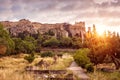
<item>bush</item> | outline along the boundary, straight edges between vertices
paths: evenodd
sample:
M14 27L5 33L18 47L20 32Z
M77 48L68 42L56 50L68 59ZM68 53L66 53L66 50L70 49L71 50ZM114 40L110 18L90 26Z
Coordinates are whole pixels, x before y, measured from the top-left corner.
M32 42L33 40L30 41L30 39L27 40L27 37L26 40L23 40L19 38L13 38L13 40L15 44L15 53L21 53L19 52L27 53L31 53L35 51L36 47L34 42Z
M4 45L0 45L0 55L4 55L6 53L7 49L8 48Z
M88 72L93 72L94 70L93 64L89 63L90 64L86 64L85 67L86 68Z
M82 39L77 37L73 37L72 40L72 47L78 49L83 47Z
M68 37L62 37L60 40L60 47L71 47L72 41L72 39Z
M77 51L76 52L74 56L73 56L76 63L83 68L85 68L86 64L90 64L91 63L89 57L88 59L87 54L91 51L88 49L81 49Z
M59 45L59 41L54 37L53 37L48 40L46 40L43 44L44 47L58 47Z
M58 57L62 57L63 55L63 53L58 53L57 55Z
M30 54L29 56L25 56L24 59L28 61L30 63L32 63L34 60L35 59L34 54Z
M53 57L54 55L54 53L50 51L46 52L41 53L41 57Z
M54 36L55 34L52 30L48 30L50 31L44 33L44 35L47 35Z

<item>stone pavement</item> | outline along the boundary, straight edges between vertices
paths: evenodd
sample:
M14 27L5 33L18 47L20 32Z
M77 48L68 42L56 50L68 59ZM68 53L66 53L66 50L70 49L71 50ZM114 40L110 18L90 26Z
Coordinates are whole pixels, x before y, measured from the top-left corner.
M86 75L84 70L79 66L77 65L75 61L73 61L71 65L69 65L71 66L67 68L67 69L72 71L74 75L75 75L81 80L90 80L90 78Z

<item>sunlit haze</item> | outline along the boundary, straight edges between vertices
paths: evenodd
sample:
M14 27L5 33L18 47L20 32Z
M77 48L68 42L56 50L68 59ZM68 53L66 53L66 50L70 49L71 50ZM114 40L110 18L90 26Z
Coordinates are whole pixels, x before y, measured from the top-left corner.
M17 21L24 18L29 20L32 21L43 23L62 23L64 22L73 23L81 21L85 21L86 23L86 27L92 27L93 24L95 24L97 28L98 33L101 34L105 31L103 30L108 30L113 31L120 32L120 0L73 0L75 1L71 0L0 0L0 21Z

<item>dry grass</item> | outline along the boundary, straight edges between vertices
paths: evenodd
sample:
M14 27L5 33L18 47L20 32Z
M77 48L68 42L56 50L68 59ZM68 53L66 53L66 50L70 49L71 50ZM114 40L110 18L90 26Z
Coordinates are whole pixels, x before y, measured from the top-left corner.
M3 57L5 58L1 58L0 61L0 66L5 68L14 69L23 69L27 64L28 66L28 62L26 61L22 58L17 58L7 57Z
M33 75L25 72L24 68L27 66L33 66L37 63L42 59L44 59L47 63L52 64L53 62L53 58L48 57L46 58L41 58L40 56L36 55L34 56L36 57L34 61L30 64L25 60L24 61L24 56L28 55L26 54L22 54L20 55L16 55L8 57L4 57L0 58L0 80L35 80ZM49 66L47 68L41 67L38 68L41 69L51 69L55 70L60 69L64 69L70 65L70 64L73 60L73 59L72 57L68 55L64 55L63 58L58 58L57 63Z
M5 70L0 70L0 80L35 80L33 75L32 74L24 73L26 72L16 71L12 69L3 69Z
M108 69L108 72L104 71L96 70L96 66L95 69L94 73L88 73L89 77L90 75L90 80L120 80L120 72L115 70L115 65L112 63L106 63L108 64L105 63L103 64L101 64L97 65L97 68L100 69L105 68L103 69ZM113 70L113 72L109 72L109 69Z
M93 73L89 73L88 75L90 76L90 80L120 80L120 72L107 73L105 72L97 71Z
M24 67L25 69L26 65L29 65L27 61L23 59L25 58L21 57L17 58L14 57L18 57L18 55L14 56L0 58L0 80L35 80L32 78L34 78L32 74L29 74L24 72ZM25 56L24 54L23 56Z
M54 68L54 70L65 69L68 67L69 67L69 66L73 60L73 57L69 55L64 55L62 59L60 58L58 59L56 64L50 66L50 67L48 68L53 70Z

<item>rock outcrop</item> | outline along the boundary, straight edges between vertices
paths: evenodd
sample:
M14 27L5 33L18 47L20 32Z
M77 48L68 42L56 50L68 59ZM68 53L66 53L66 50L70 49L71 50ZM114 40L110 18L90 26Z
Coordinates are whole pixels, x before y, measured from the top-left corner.
M54 36L59 37L57 36L62 37L60 36L65 37L75 37L73 36L82 37L80 38L84 39L85 31L85 22L77 22L73 25L65 23L48 24L44 24L36 22L29 22L31 21L24 19L22 19L17 22L3 21L1 22L5 28L5 29L9 30L9 31L12 36L18 36L19 33L22 33L26 31L31 34L38 34L36 33L44 34L44 33L49 31L50 29L53 33L54 31Z

